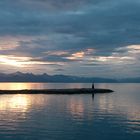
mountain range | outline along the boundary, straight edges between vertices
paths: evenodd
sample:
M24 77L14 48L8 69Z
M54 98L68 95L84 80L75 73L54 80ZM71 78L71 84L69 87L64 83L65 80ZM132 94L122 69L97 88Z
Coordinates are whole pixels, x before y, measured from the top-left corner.
M49 82L72 83L93 83L91 82L100 83L140 83L140 77L134 78L117 79L111 78L92 77L80 77L76 76L62 75L49 75L45 73L43 74L24 73L20 72L17 72L8 74L4 73L0 73L0 82Z

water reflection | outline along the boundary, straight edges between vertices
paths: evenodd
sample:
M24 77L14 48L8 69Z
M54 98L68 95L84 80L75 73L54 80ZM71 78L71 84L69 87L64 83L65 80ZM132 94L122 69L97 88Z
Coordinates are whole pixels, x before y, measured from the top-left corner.
M3 90L16 90L29 89L38 89L43 88L43 85L40 83L1 83L0 85L0 89Z
M132 97L127 94L125 95L119 95L116 93L108 95L96 95L96 102L98 106L98 108L103 114L103 112L107 112L111 114L115 114L115 115L117 114L121 116L125 116L127 119L132 120L138 120L136 121L140 120L140 111L139 102L135 102L134 99L136 97ZM115 95L116 94L118 95ZM119 97L120 96L122 97Z
M129 85L124 88L120 85L110 85L109 83L108 87L118 92L111 94L105 94L85 95L45 95L41 94L37 95L25 95L21 94L9 95L0 95L0 139L7 140L6 136L10 136L11 140L24 139L46 139L46 138L55 140L62 139L60 140L69 139L67 140L76 139L90 139L88 140L97 139L111 139L115 140L126 139L135 139L139 137L140 131L140 110L139 105L140 93L139 95L140 87L138 86L129 86ZM103 85L103 87L107 85Z
M11 99L9 103L9 107L14 109L14 108L18 109L22 111L26 111L28 109L30 102L29 96L25 95L17 94L18 95L14 95Z
M87 88L91 87L91 84L86 84L82 83L78 84L68 83L70 84L62 83L1 83L0 86L0 90L15 90L30 89L50 89L54 88L52 89L56 88L54 89L65 88L80 88L87 87Z
M109 118L105 120L109 120L112 123L118 123L118 125L122 127L122 129L126 131L122 133L126 133L126 132L130 134L130 133L134 134L136 133L140 133L140 106L139 108L140 102L138 101L140 98L140 96L138 92L140 87L137 87L133 85L129 86L129 84L126 84L123 88L123 85L120 85L114 90L118 92L108 95L96 95L96 99L94 103L96 104L96 109L99 110L98 115L96 114L99 118L99 119L104 120L105 118L103 117L107 117ZM131 92L132 91L134 92Z
M78 100L71 99L68 105L68 108L73 117L78 117L83 118L84 116L84 110L85 110L83 102L81 100L77 101Z
M86 120L84 119L89 120L93 120L93 112L92 114L93 104L92 95L84 95L86 96L82 95L83 96L79 95L72 95L74 96L70 96L68 100L67 98L67 108L66 108L68 112L71 115L71 119L76 120L78 121L76 122L81 121L79 122Z
M94 94L92 94L92 99L94 102Z
M16 94L14 95L10 95L9 97L7 96L1 96L0 99L0 110L10 110L17 109L22 112L26 111L28 109L30 102L30 97L28 95Z

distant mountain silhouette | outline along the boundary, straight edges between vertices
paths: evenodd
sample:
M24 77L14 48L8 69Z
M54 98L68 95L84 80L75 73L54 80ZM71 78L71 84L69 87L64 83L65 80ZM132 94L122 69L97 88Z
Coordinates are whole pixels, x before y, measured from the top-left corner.
M140 77L135 77L137 78L127 78L118 80L118 82L123 83L140 83Z
M140 83L140 78L135 78L119 79L120 80L107 78L91 77L80 77L76 76L60 75L49 75L45 73L43 74L24 73L20 72L16 72L14 73L7 74L3 73L0 73L0 82L58 82L71 83L69 82L76 83L76 82L83 83L90 83L94 82L99 83L116 83L121 82L132 83L130 82L135 83Z

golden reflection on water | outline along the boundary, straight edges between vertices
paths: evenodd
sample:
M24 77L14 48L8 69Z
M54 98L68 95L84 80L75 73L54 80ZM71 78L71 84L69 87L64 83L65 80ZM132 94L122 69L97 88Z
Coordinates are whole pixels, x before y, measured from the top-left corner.
M83 117L84 115L84 107L82 101L77 101L79 102L72 100L71 100L69 105L69 109L72 115L72 116L76 116Z
M0 89L3 90L8 90L6 89L11 90L16 90L27 89L31 89L32 88L32 84L30 83L5 83L3 84L4 83L0 84Z
M0 95L0 123L4 122L2 121L10 122L22 120L28 119L26 118L30 117L28 113L32 111L32 110L36 110L38 111L45 107L47 107L48 103L48 98L50 97L43 95L35 95L17 94L11 95L7 94L9 95ZM17 123L13 124L16 125L16 124ZM45 96L46 98L43 97Z
M81 96L77 95L77 97L75 96L69 98L69 102L67 104L67 109L71 115L73 119L77 119L84 120L85 116L87 118L85 119L92 120L93 120L93 113L88 113L92 111L93 105L92 107L93 103L92 96L89 95L84 97L85 96Z
M17 94L19 95L14 95L11 99L9 103L11 104L9 104L11 108L21 109L22 111L26 111L28 108L29 103L30 105L30 101L29 96L25 95Z
M6 120L6 122L9 122L16 121L20 118L24 119L28 117L27 113L30 111L31 105L31 96L22 94L15 94L13 95L1 95L0 98L0 119L2 120Z
M15 90L30 89L41 89L45 88L46 85L46 88L48 84L36 83L1 83L0 86L0 90Z
M9 96L1 96L0 101L0 110L11 110L16 109L20 112L24 112L27 111L30 104L30 96L23 94L14 94L16 95L12 95L8 97Z

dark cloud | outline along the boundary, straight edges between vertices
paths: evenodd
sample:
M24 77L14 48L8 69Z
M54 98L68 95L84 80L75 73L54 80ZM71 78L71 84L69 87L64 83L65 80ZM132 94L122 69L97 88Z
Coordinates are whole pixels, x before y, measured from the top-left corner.
M63 34L72 34L76 37L82 36L83 40L73 44L76 46L81 47L81 45L86 46L91 45L95 47L101 46L122 46L128 44L132 44L135 42L140 43L138 38L140 34L139 30L140 30L139 24L140 20L138 13L140 13L139 7L139 3L135 0L132 3L128 0L122 0L122 2L119 1L116 5L114 1L107 0L103 2L96 3L96 1L92 1L93 5L89 6L91 8L82 8L78 11L84 14L76 14L77 11L73 11L73 13L68 14L67 10L62 13L49 13L45 11L38 10L38 11L26 9L26 4L28 7L28 3L44 3L42 4L48 3L56 5L64 5L67 3L76 3L80 3L80 0L70 1L65 1L63 0L58 2L57 0L53 1L47 0L45 1L41 0L31 1L33 0L25 1L19 0L21 1L17 1L13 4L7 2L7 4L5 7L1 7L0 14L1 20L0 27L1 25L0 32L1 36L6 35L28 35L32 36L43 35L49 36L49 35L54 33ZM88 0L84 2L88 5ZM6 6L10 8L5 9ZM25 5L21 5L22 2ZM97 7L93 6L97 4ZM20 8L16 8L19 6ZM66 38L61 38L64 39Z
M65 70L60 68L55 70L55 71L59 72L63 72Z
M55 10L59 9L60 11L61 8L65 9L69 9L73 8L71 9L79 7L79 5L82 5L86 3L91 2L91 0L26 0L28 1L24 0L25 4L27 1L28 5L29 3L32 4L36 5L37 3L37 5L40 4L40 5L45 7L49 9L57 9Z

